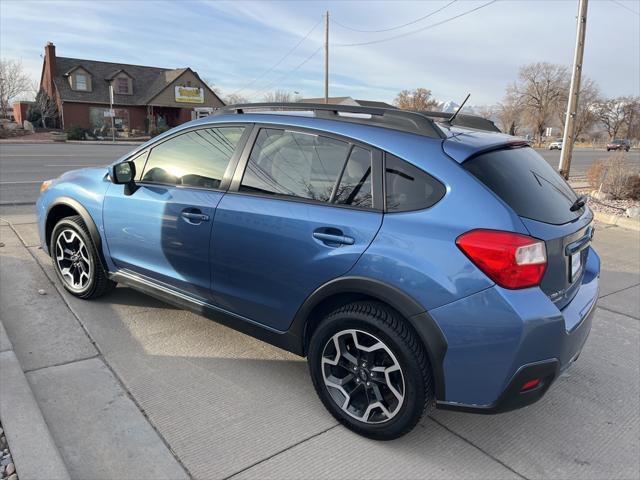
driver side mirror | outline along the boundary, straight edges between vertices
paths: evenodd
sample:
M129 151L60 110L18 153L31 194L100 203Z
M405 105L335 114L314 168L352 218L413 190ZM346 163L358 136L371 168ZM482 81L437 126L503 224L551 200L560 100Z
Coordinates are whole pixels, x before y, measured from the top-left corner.
M112 179L113 183L118 184L128 184L134 181L136 172L135 169L135 165L133 161L127 161L114 165L112 173Z
M114 184L121 184L125 185L124 195L130 195L135 192L136 188L135 183L136 169L134 161L126 161L112 166L111 179Z

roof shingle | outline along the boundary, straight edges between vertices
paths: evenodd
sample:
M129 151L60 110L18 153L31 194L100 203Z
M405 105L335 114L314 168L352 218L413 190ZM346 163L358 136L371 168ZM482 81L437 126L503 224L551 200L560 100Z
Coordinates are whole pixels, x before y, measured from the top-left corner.
M119 105L144 105L171 82L187 69L168 69L153 67L60 57L56 57L56 70L55 83L62 100L66 102L109 103L109 96L108 81L123 70L133 79L133 95L114 94L115 103ZM77 67L81 67L92 74L92 92L72 90L66 76Z

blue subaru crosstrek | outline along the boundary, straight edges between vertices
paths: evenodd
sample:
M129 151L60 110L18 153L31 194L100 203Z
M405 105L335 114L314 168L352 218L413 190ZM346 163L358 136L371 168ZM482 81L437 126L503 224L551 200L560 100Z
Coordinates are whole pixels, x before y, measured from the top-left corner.
M440 114L374 108L299 104L255 104L228 107L207 118L192 121L154 138L109 166L71 171L42 185L37 207L42 248L51 255L59 280L72 295L87 299L99 297L120 283L193 311L307 358L312 380L323 405L346 427L371 438L390 439L403 435L435 407L481 413L504 412L535 402L579 355L589 333L598 293L599 257L591 247L593 215L581 197L524 141L500 133L490 121L462 115L449 120Z

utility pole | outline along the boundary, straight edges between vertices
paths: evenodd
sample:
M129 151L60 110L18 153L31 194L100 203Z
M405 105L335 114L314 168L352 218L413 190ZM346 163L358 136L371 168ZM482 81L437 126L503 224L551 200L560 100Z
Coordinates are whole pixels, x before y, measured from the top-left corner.
M582 70L587 18L587 14L588 0L579 0L579 5L577 21L577 29L573 68L565 124L559 169L560 174L567 180L569 177L573 146L575 141L575 124L577 112Z
M324 96L325 104L329 104L329 12L327 9L325 19L325 49L324 82Z
M113 106L114 102L114 96L113 81L115 80L112 80L109 85L110 103L110 112L112 128L112 142L115 143L115 115Z

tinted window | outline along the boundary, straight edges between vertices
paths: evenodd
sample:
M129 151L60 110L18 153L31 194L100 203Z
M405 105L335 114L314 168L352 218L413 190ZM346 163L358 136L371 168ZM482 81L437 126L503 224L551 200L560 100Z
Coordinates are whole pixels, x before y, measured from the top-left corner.
M538 154L531 148L518 148L490 152L465 162L463 166L487 186L516 212L520 216L551 224L562 224L573 220L582 214L582 210L571 212L570 207L578 197L560 175Z
M247 164L239 191L256 192L297 197L325 202L329 200L334 187L346 159L350 147L348 143L322 136L274 129L262 129L259 133Z
M339 187L337 188L333 202L339 204L370 208L373 206L372 198L371 177L371 151L354 145L341 178Z
M439 201L445 194L445 187L437 180L422 170L393 155L386 154L385 186L386 190L386 209L390 212L418 210L430 207Z
M197 130L180 135L160 144L152 149L149 156L142 181L156 183L206 188L218 188L230 159L245 127L224 127L222 128Z

